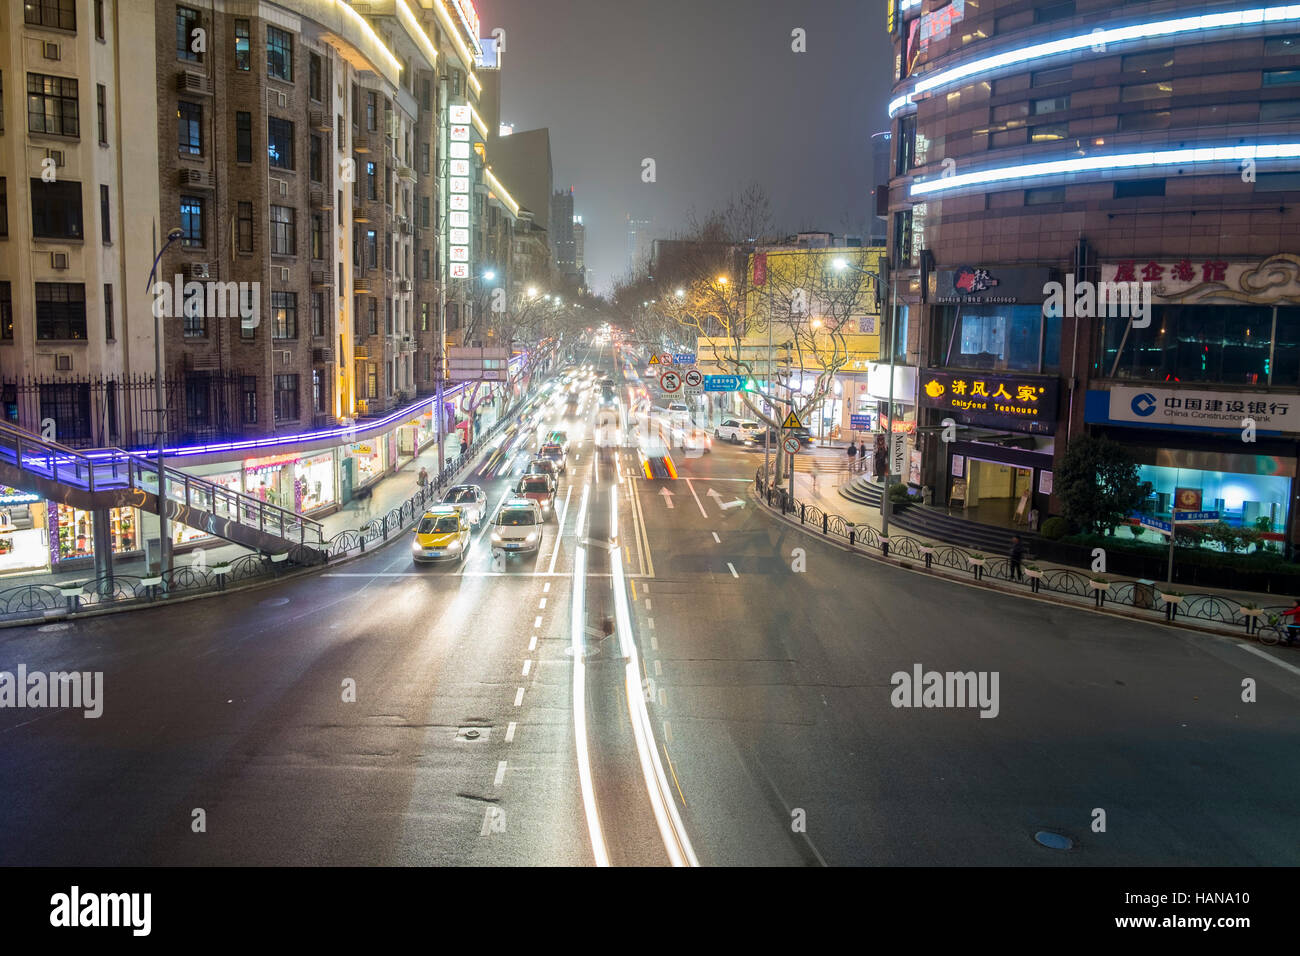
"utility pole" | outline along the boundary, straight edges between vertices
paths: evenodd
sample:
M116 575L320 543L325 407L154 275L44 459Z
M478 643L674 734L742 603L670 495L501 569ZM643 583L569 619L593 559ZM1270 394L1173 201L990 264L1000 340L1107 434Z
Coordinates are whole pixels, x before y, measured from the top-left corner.
M887 474L881 503L882 526L881 533L883 537L888 537L889 519L892 510L889 490L893 483L894 411L895 348L894 338L896 331L896 289L897 283L892 275L889 287L889 380L887 406L887 438L886 443L887 465Z
M439 300L435 379L435 410L434 419L439 475L443 472L445 465L445 412L443 403L445 370L447 286L449 280L448 255L447 209L449 133L448 77L444 72L439 78L438 140L437 145L438 197Z
M771 386L773 359L772 344L772 328L774 311L772 290L769 285L768 291L769 307L768 340L767 356L768 360L766 376L767 386L770 390ZM769 459L771 447L772 428L765 428L765 456L764 477L765 481L770 481L771 477Z

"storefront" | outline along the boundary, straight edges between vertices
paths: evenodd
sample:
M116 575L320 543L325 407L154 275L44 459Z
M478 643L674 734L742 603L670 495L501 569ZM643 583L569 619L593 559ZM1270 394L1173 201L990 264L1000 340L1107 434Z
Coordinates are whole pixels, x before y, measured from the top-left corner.
M8 574L48 570L50 559L48 532L46 524L47 502L37 494L0 486L0 574Z
M245 493L269 504L301 514L311 514L337 504L334 458L332 451L309 456L290 455L248 460L244 463Z
M387 471L387 453L389 442L389 436L377 436L372 439L346 446L345 456L352 461L352 486L354 490L364 487L380 479Z
M183 551L219 540L214 536L174 520L169 526L175 550ZM224 489L238 493L243 491L243 473L240 469L212 474L198 475L203 480L219 486Z
M94 560L94 536L93 513L51 501L47 510L48 545L51 564L65 568L87 566ZM139 510L131 507L108 509L109 530L108 535L113 555L138 556L144 552L139 532Z
M1045 514L1052 491L1054 439L1058 406L1059 382L1055 377L934 369L922 373L919 400L926 412L931 433L926 444L943 470L938 476L931 473L936 502L962 506L973 520L1000 525L1031 525L1034 513ZM945 421L951 421L950 440L945 439Z

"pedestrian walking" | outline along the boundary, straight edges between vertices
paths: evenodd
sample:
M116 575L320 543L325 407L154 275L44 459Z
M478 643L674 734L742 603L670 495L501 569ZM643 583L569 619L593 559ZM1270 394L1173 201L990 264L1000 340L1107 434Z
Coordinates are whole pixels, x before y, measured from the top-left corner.
M865 445L865 441L859 441L858 449L859 463L859 471L865 472L867 459L867 449Z
M461 455L463 456L467 453L469 446L468 442L466 438L462 437L461 439L460 446Z
M1022 540L1019 535L1014 535L1012 541L1012 545L1010 553L1010 560L1009 571L1013 579L1018 581L1022 579L1021 563L1024 552L1024 548Z
M427 468L422 466L418 475L418 484L422 491L427 489L429 478Z
M849 472L852 473L856 470L857 456L857 447L851 440L848 444L847 452L849 463Z

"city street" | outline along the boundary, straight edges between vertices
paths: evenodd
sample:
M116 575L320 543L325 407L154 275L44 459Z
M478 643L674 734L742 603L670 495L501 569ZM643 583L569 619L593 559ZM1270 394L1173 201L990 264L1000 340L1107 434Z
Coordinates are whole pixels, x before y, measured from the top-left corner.
M1300 772L1289 751L1300 728L1300 673L1282 650L1098 615L922 576L847 554L764 515L749 495L762 451L719 443L703 457L674 454L679 480L645 480L635 448L595 445L596 389L585 388L577 405L550 404L532 429L568 428L569 462L538 552L494 563L481 526L466 563L424 568L411 562L409 534L317 575L175 606L0 632L0 669L104 671L104 716L90 721L71 710L0 711L0 759L11 782L0 824L0 863L36 865L190 864L613 865L1300 865L1293 811ZM979 707L891 707L892 674L922 670L997 672L996 719L981 719ZM495 511L526 461L522 452L478 476ZM1069 835L1077 849L1062 853L1034 842L1040 829ZM621 368L604 345L585 358L622 384ZM1245 679L1257 683L1257 702L1242 702Z

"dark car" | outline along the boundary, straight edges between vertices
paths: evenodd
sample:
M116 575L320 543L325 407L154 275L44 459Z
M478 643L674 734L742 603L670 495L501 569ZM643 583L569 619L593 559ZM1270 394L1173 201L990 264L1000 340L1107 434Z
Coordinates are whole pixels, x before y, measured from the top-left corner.
M554 483L550 476L542 474L526 474L520 480L515 489L515 495L534 501L539 507L544 518L549 519L553 514L555 491Z
M799 439L801 446L807 446L812 442L813 436L810 430L806 427L769 429L773 447L779 445L785 438L793 436ZM752 440L758 445L763 445L765 441L764 433L760 432Z
M563 446L556 442L549 442L541 445L539 449L537 457L541 458L545 458L555 462L561 473L567 471L567 458Z

